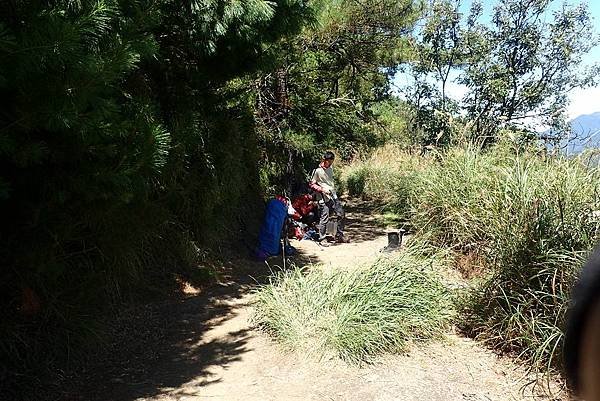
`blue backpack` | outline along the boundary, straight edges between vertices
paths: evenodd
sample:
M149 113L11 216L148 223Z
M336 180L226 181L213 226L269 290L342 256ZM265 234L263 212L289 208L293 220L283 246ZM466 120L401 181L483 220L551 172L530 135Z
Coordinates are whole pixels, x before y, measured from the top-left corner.
M287 205L279 199L272 199L267 204L263 221L259 234L257 254L265 257L278 255L280 251L280 241L282 229L287 215Z

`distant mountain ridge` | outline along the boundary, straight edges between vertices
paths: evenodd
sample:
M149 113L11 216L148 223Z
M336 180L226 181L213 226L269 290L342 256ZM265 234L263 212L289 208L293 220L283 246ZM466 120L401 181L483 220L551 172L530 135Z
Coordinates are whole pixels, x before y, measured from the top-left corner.
M569 123L571 127L572 133L571 137L564 140L564 148L569 154L580 153L587 148L600 148L600 112L595 112L595 113L578 116Z

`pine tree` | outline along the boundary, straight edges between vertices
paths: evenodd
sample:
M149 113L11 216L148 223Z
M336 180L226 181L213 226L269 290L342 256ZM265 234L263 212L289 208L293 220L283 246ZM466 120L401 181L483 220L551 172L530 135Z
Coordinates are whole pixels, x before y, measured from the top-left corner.
M228 203L236 207L248 191L258 197L256 148L248 95L231 90L231 82L270 65L263 59L268 44L298 32L312 12L305 2L297 0L206 0L202 1L150 0L7 0L0 3L0 218L0 254L5 262L0 271L0 301L6 314L0 315L0 360L9 361L17 379L26 360L33 364L53 349L47 345L69 332L80 330L83 317L122 297L144 278L166 270L169 257L177 267L187 252L179 239L186 235L202 243L209 224L222 216ZM21 289L40 301L44 318L19 314ZM233 171L225 171L229 162Z

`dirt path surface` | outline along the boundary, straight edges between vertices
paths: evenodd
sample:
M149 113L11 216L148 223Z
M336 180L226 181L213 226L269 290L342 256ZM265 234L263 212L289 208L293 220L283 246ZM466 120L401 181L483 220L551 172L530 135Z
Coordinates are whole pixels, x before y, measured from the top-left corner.
M205 294L192 295L177 302L169 302L149 308L144 319L156 322L155 327L149 335L137 332L133 321L131 335L127 340L139 344L132 354L123 353L110 363L111 369L96 373L82 390L65 395L65 399L132 401L259 400L466 400L471 401L552 399L534 393L530 388L520 391L525 383L524 370L508 359L498 357L475 342L450 333L445 341L415 348L405 355L392 355L380 358L375 364L359 368L335 360L321 361L307 360L301 355L286 352L260 332L255 331L250 322L252 296L249 290L255 286L249 276L257 277L257 271L268 273L266 265L249 265L235 279ZM374 260L386 243L385 230L377 226L377 217L358 204L348 208L348 235L353 242L324 248L307 241L293 243L299 250L298 261L323 263L331 268Z

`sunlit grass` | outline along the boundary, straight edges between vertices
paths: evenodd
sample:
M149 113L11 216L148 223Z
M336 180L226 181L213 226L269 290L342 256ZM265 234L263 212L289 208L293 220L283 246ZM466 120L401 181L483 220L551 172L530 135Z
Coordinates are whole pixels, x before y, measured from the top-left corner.
M284 271L275 276L270 284L263 287L256 293L256 323L288 348L321 356L333 354L347 361L361 363L378 354L403 350L409 342L421 341L441 336L446 330L454 313L451 294L441 282L439 274L441 260L435 257L423 258L415 252L408 250L392 258L383 258L369 266L363 266L341 271L314 267Z

